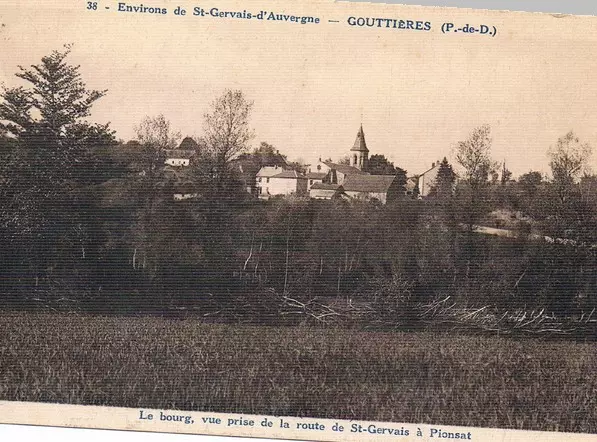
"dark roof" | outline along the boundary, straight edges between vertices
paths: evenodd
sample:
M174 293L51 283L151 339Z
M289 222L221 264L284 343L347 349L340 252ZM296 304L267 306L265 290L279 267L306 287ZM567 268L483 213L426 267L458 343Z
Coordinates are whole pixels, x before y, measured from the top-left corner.
M178 148L178 149L183 150L195 150L199 148L198 144L195 140L190 137L185 137L180 144Z
M326 177L327 175L327 173L317 172L310 172L306 174L306 177L310 179L322 179Z
M343 185L345 191L372 192L379 193L383 193L387 192L396 177L393 175L348 175L345 179Z
M283 171L270 177L271 178L293 178L304 179L307 177L302 176L299 174L294 170L285 170Z
M361 124L361 126L357 134L357 136L354 144L350 151L352 151L369 152L368 148L367 148L363 129Z
M324 162L328 167L346 175L368 175L368 173L361 170L355 167L347 165L340 164L329 162Z
M253 180L257 174L258 174L262 167L268 167L276 165L272 163L262 163L261 158L256 157L249 154L244 154L230 161L230 165L235 169L239 171L243 178L247 180ZM267 174L266 174L260 176L272 176ZM278 172L272 173L274 174Z
M342 185L335 184L321 183L314 183L311 187L311 189L330 190L342 190Z
M244 165L251 164L258 170L262 167L269 166L276 166L284 168L288 167L287 162L282 155L278 154L257 154L245 153L236 158L231 161L231 163L240 163Z

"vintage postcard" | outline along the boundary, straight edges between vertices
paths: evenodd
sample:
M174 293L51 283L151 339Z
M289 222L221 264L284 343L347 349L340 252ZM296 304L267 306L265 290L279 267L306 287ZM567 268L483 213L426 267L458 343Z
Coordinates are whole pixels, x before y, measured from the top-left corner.
M597 17L308 0L32 1L8 0L0 8L0 423L321 441L590 441L597 436L597 106Z

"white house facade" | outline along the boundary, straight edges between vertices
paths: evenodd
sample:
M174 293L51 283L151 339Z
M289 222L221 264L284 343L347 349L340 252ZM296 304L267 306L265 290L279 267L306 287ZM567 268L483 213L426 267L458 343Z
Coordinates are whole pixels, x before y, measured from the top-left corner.
M166 151L166 158L164 162L166 165L174 167L185 167L190 165L190 160L195 154L194 150L172 149Z
M261 168L257 174L256 181L257 191L259 199L268 199L274 196L285 196L294 194L303 195L307 193L308 179L304 176L293 170L286 170L277 166L266 166Z
M432 163L431 168L427 170L418 176L418 190L421 197L427 197L435 184L436 179L440 166L440 161L436 162Z

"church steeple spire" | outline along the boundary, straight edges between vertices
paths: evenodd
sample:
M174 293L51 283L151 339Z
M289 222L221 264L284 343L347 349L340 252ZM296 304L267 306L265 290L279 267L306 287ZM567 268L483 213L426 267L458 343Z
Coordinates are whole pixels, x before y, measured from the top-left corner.
M355 142L351 150L352 151L366 152L368 153L369 151L366 145L366 143L363 129L362 124L361 125L356 137Z
M361 170L362 170L366 167L366 163L368 159L368 155L369 151L366 144L363 128L361 123L361 125L354 144L350 151L351 151L351 165Z

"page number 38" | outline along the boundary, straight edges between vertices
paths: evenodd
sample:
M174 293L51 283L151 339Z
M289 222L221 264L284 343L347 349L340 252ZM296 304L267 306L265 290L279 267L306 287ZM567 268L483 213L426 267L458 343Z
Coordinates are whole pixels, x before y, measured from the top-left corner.
M87 5L87 9L90 10L97 10L97 2L89 2L88 0Z

